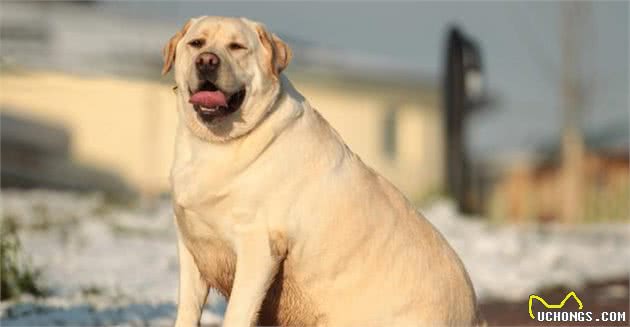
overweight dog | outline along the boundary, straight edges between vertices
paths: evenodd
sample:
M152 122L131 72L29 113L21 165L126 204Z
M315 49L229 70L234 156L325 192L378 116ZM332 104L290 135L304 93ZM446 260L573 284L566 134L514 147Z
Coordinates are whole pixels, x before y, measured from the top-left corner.
M177 87L178 125L174 160L171 173L180 266L179 294L176 326L193 326L198 324L209 289L214 287L229 300L223 326L279 325L286 326L461 326L474 324L476 317L475 296L466 272L460 260L442 236L405 198L395 187L362 162L348 147L330 125L292 85L282 72L290 63L292 54L289 46L259 23L242 18L204 17L190 19L170 40L164 48L164 74L173 69Z

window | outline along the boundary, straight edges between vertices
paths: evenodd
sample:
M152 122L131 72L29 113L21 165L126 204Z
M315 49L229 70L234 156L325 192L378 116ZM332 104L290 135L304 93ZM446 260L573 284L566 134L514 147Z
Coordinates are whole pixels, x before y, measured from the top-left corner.
M386 110L384 117L383 124L383 141L382 146L384 154L390 159L395 159L397 154L397 133L398 135L397 126L397 115L398 111L395 107L390 105Z

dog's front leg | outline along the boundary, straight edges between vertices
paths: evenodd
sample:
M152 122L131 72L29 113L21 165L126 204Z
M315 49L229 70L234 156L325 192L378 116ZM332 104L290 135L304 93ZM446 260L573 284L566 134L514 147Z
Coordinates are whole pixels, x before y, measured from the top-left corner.
M178 296L177 319L176 317L175 327L182 327L199 326L203 305L205 304L209 289L207 282L202 277L192 255L179 236L178 239L178 250L180 271Z
M224 321L223 327L248 327L255 324L263 301L270 286L286 254L286 248L284 240L275 234L271 237L264 223L260 222L245 223L235 227L235 240L237 259L235 277Z

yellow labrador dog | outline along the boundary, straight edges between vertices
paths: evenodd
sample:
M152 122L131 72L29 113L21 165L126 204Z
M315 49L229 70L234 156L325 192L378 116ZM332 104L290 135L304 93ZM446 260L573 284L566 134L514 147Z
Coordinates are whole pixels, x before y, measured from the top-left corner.
M171 173L176 221L179 239L180 282L176 326L198 325L209 288L214 288L229 299L223 326L279 325L284 326L461 326L473 324L476 318L476 300L469 278L459 258L441 235L405 198L395 187L363 163L282 73L291 60L291 48L261 24L244 18L205 17L193 18L172 37L164 49L164 74L173 68L177 87L177 109L179 117L175 156Z

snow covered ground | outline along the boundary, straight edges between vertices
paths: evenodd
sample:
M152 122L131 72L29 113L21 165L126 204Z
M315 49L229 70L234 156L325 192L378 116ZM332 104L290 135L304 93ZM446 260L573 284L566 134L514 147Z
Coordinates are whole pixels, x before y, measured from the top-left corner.
M2 219L13 219L18 223L24 252L35 266L44 269L44 284L53 292L45 299L24 298L0 303L0 325L5 326L40 326L63 325L80 326L109 325L132 326L169 326L174 318L177 281L177 259L170 203L167 199L150 208L123 208L110 205L102 195L43 191L3 191L2 196ZM541 287L561 284L576 287L588 280L597 280L628 275L630 258L629 224L580 226L572 228L558 226L536 227L499 226L460 217L449 202L439 201L421 211L434 223L462 257L481 300L495 298L521 300ZM202 323L207 326L220 323L225 304L219 295L211 294Z

